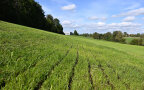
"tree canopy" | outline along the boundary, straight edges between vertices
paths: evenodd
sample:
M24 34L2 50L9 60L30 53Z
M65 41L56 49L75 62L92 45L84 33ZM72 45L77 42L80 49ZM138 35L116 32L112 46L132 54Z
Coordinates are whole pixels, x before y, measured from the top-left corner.
M114 31L113 33L109 32L102 34L95 32L92 34L84 33L86 34L81 34L82 36L89 37L93 37L95 39L101 39L109 41L114 41L118 42L125 43L125 41L123 33L120 31Z
M74 31L74 35L79 35L77 31L75 29Z
M64 34L63 32L63 28L61 24L60 25L60 21L56 18L56 19L51 15L47 15L47 17L45 17L44 12L42 9L42 7L38 3L33 0L1 0L0 3L0 20L6 21L18 24L27 26L36 28L57 33Z
M113 34L113 40L117 42L120 42L121 41L123 37L123 33L120 31L114 31Z

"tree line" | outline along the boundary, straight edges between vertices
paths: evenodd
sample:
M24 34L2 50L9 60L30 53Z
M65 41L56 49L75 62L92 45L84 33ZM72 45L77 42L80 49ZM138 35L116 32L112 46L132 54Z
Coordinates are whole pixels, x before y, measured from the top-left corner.
M109 32L103 34L95 32L92 34L85 33L83 34L79 34L82 36L87 37L91 37L95 39L100 39L110 41L118 42L122 43L126 43L126 39L123 37L139 37L141 38L133 39L130 43L130 44L135 45L144 45L144 34L139 34L141 33L135 34L129 34L126 32L122 33L124 32L118 31L114 31L113 33Z
M0 3L0 20L1 20L14 23L27 26L35 28L42 29L46 31L49 31L61 34L64 34L62 25L61 25L59 20L57 18L53 18L53 17L54 16L50 15L45 16L41 6L39 5L41 4L39 4L33 0L1 0Z
M109 41L113 41L118 42L125 43L125 41L123 33L120 31L114 31L113 33L109 32L102 34L95 32L92 34L84 33L86 34L81 34L82 36L89 37L93 37L95 39L101 39Z
M135 45L137 45L144 46L144 34L140 34L140 37L139 35L140 38L136 38L131 41L130 44Z

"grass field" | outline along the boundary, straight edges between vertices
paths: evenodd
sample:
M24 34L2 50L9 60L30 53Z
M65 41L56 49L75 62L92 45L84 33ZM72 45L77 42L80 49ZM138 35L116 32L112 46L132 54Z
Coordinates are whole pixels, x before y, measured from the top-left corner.
M140 39L140 37L125 37L127 45L128 44L130 44L130 42L134 39Z
M52 33L36 29L18 25L0 21L0 88L3 90L144 90L144 46L139 46L123 44L112 42L105 41L101 40L96 40L88 38L73 36L66 36Z

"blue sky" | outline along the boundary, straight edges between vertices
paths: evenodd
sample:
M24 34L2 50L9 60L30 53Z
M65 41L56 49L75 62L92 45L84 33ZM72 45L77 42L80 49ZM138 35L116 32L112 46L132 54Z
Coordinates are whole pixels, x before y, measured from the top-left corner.
M110 32L117 30L125 31L129 33L144 33L144 0L34 0L40 4L45 12L45 15L50 14L54 16L54 18L58 18L61 22L64 28L64 32L68 32L72 31L72 33L75 29L80 33L90 33L97 32L101 33Z

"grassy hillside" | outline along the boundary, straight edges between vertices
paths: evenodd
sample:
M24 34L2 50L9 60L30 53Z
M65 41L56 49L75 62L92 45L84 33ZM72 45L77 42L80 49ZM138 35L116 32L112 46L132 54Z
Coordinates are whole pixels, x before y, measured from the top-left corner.
M66 36L52 33L32 28L22 26L1 21L0 22L0 86L2 90L62 90L95 90L93 89L100 90L144 90L144 47L140 46L122 44L111 42L81 37L71 36Z

